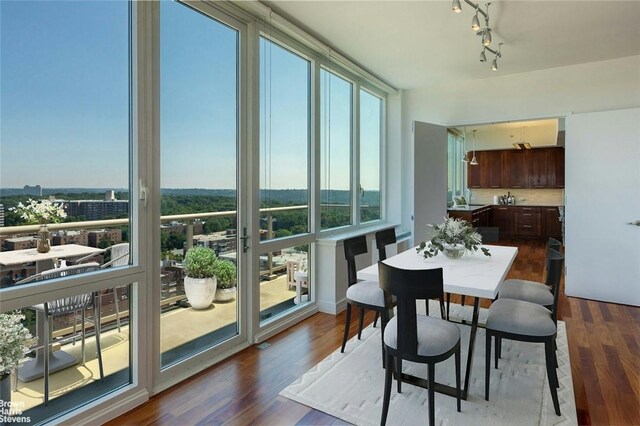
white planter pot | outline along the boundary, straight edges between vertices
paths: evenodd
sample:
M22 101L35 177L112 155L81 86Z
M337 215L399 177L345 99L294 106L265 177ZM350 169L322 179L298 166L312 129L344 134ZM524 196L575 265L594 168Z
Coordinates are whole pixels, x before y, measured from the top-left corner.
M233 288L223 289L219 289L221 288L216 289L215 297L215 301L222 302L226 302L230 301L234 299L236 295L236 287L231 287Z
M207 309L212 303L216 290L216 278L193 278L186 275L184 282L185 291L188 301L193 309Z

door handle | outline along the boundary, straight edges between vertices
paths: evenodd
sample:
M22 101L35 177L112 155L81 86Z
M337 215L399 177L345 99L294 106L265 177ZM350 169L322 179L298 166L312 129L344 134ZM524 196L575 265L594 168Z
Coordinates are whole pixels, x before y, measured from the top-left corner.
M243 227L243 235L238 238L241 240L242 240L242 247L243 253L246 253L249 247L247 244L247 241L249 237L247 234L247 228L245 227Z
M626 224L631 225L640 226L640 220L634 220L636 221L629 222Z

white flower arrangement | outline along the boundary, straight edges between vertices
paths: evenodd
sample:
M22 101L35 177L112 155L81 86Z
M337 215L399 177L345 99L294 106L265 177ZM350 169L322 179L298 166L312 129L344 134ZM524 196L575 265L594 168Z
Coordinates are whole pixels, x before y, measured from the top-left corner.
M9 208L9 211L19 214L22 219L24 219L30 223L38 223L42 224L51 223L57 223L62 221L67 215L63 207L62 203L55 203L50 200L37 200L29 199L26 205L21 202L20 201L16 207Z
M473 251L481 250L485 256L491 256L487 248L481 247L482 241L481 235L474 230L470 223L462 219L454 218L445 218L445 221L439 225L432 224L428 225L435 232L430 241L420 243L419 247L416 249L418 253L423 252L425 258L429 258L437 255L440 251L444 251L445 246L459 245L463 245L466 250Z
M28 330L24 326L21 321L26 317L19 312L0 314L0 377L10 374L12 370L20 366L25 360L25 355L30 352L30 346L33 340L32 336Z

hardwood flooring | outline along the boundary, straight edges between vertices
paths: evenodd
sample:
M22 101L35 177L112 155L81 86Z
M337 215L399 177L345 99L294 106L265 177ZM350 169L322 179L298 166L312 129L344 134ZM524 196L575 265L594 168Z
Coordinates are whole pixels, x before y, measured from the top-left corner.
M268 348L262 349L253 346L173 387L153 397L150 401L109 423L113 425L191 425L195 424L260 425L324 425L345 424L340 420L279 396L281 390L341 345L345 313L335 316L319 313L270 339ZM560 296L560 318L566 322L579 424L608 425L640 425L640 308ZM545 251L542 242L514 242L504 241L500 244L519 246L519 253L508 277L542 281ZM352 321L351 336L356 334L357 321ZM367 314L366 323L373 321L373 315ZM485 307L491 302L483 301Z

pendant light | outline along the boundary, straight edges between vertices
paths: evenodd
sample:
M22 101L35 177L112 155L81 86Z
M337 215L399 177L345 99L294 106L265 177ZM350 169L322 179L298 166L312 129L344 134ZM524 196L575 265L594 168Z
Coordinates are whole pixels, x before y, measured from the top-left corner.
M463 148L463 153L462 162L468 163L469 161L467 157L466 144L466 136L467 132L466 131L466 126L464 129Z
M472 24L471 27L474 32L477 32L481 28L478 16L478 7L476 7L476 11L474 16L472 20Z
M477 129L474 129L473 132L473 155L472 159L469 164L472 165L477 165L479 164L476 157L475 149L475 145L476 133Z

